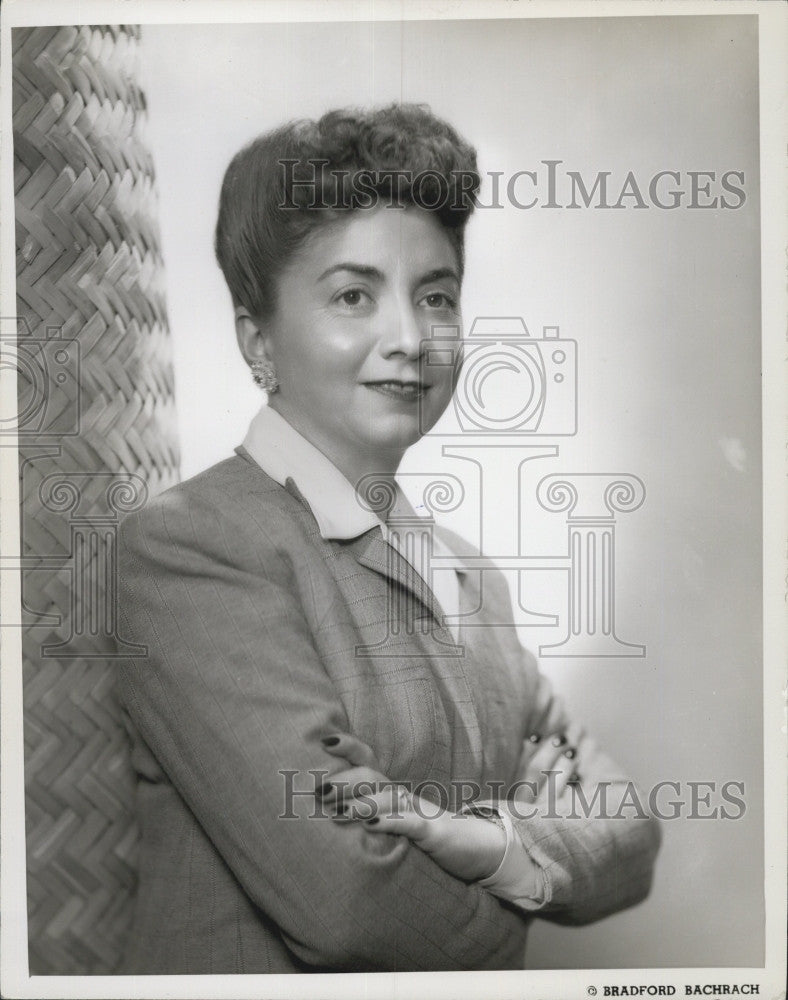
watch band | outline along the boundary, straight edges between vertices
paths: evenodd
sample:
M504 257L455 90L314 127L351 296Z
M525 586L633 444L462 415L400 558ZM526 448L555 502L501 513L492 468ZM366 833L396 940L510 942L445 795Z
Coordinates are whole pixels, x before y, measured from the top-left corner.
M464 807L462 811L468 814L477 816L495 823L501 829L506 831L506 825L500 812L494 806L470 804Z

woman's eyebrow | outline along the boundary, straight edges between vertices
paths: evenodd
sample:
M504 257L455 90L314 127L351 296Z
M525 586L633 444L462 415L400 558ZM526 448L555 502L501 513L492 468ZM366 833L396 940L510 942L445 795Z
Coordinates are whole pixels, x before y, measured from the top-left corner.
M318 281L322 281L331 274L341 271L348 271L365 277L369 277L381 281L384 279L383 273L376 267L348 261L335 264L328 268L319 276Z
M443 267L430 270L416 283L420 285L439 280L445 278L449 278L453 280L459 285L460 281L458 274L452 267Z

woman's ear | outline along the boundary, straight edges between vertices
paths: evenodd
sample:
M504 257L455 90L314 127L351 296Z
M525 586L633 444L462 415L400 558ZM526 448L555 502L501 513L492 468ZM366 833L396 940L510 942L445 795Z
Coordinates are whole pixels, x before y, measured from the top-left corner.
M256 361L271 361L268 351L269 343L269 334L264 324L253 316L245 307L238 306L235 310L235 326L238 345L243 356L249 366Z

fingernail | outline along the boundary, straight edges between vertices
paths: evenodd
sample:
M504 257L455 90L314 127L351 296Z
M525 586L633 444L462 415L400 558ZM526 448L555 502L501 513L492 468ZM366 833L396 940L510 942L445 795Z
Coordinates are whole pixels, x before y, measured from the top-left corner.
M541 735L537 733L533 733L528 738L530 743L534 744L538 744L541 740Z
M555 747L559 747L565 745L567 742L567 737L562 734L554 737L551 744Z
M330 782L325 782L315 790L315 794L320 797L323 797L331 793L332 789L332 786Z
M335 736L327 737L321 740L322 744L327 747L336 746L340 742L339 738Z
M373 825L379 823L379 819L378 817L374 817L369 819L365 821L367 825Z
M565 752L564 750L564 756L571 760L576 757L576 750L570 746Z

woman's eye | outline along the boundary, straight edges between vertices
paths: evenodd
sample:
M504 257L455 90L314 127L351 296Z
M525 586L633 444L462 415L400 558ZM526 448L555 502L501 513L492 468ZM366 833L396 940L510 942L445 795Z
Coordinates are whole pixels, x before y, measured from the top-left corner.
M362 290L353 288L354 289L348 289L340 293L337 300L344 305L351 307L357 307L363 304L365 294Z
M435 292L425 296L424 301L428 307L437 309L444 308L448 308L452 309L456 308L456 301L451 297L445 293L439 292Z

